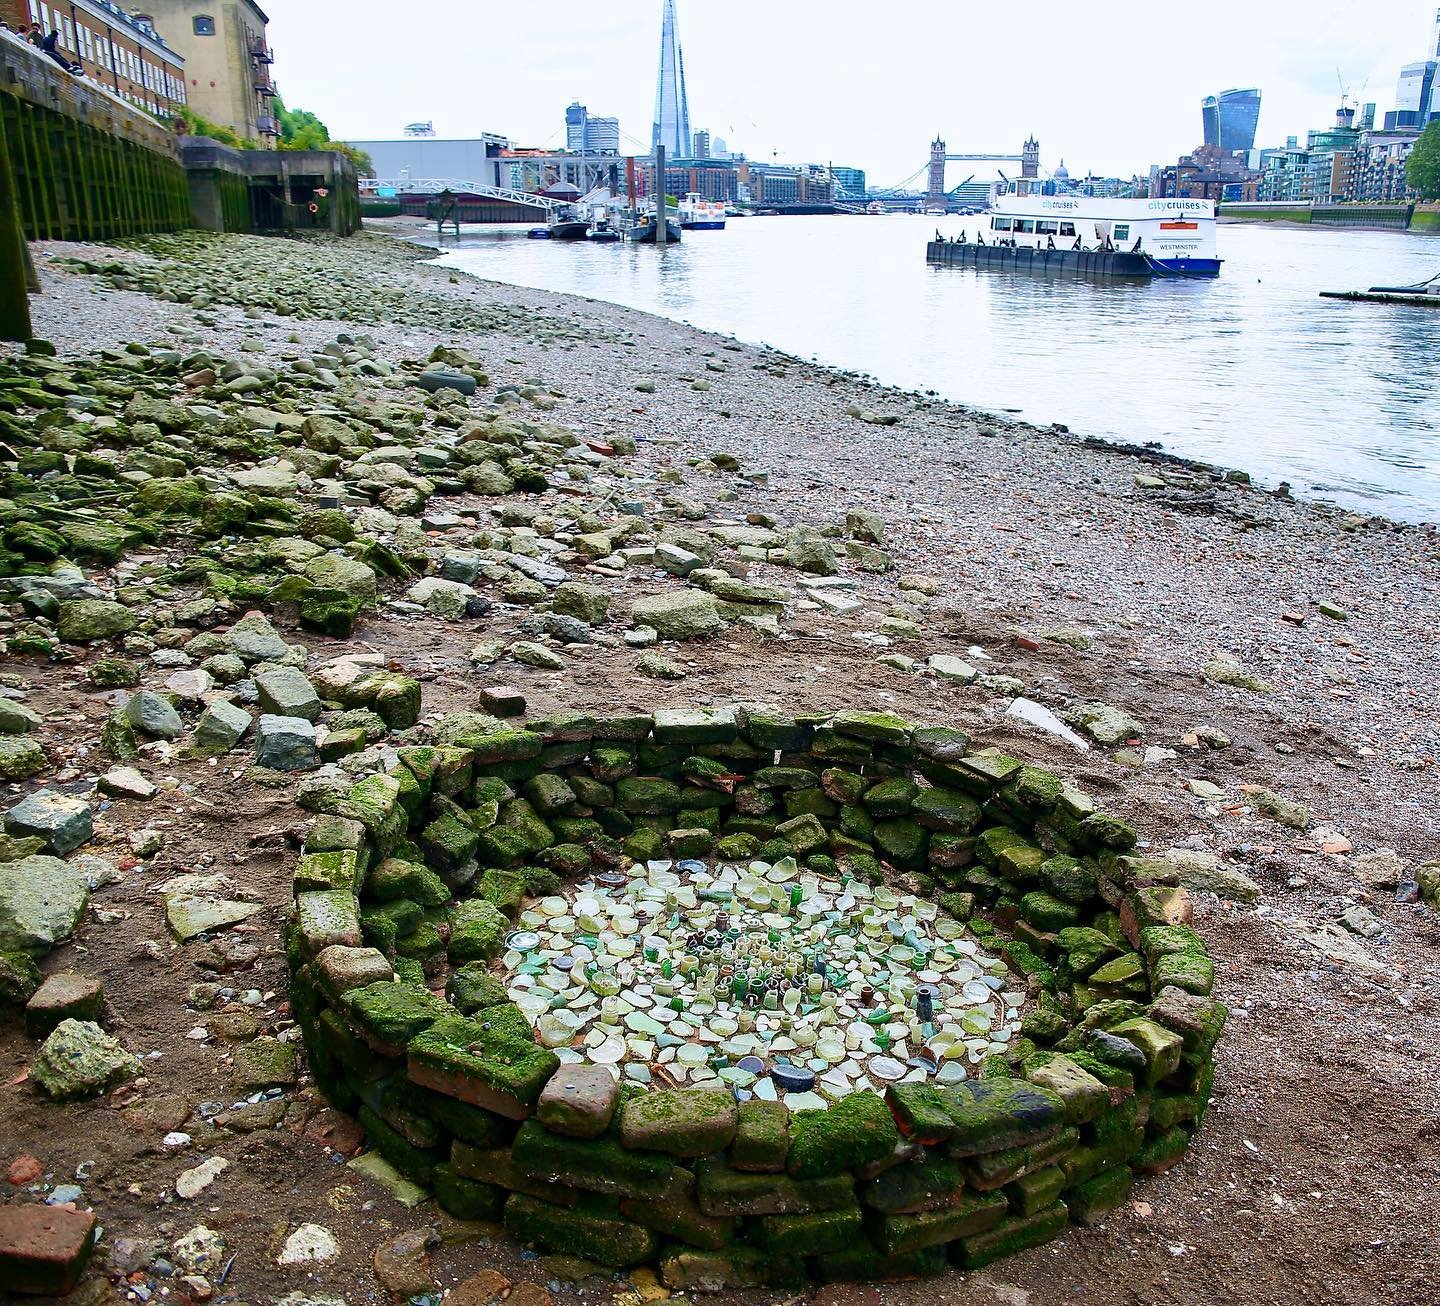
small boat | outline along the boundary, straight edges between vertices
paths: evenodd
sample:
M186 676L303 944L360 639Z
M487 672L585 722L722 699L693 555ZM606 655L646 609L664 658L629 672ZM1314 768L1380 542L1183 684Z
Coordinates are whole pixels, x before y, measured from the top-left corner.
M547 240L551 238L551 233L549 227L538 227L530 229L527 233L527 238L535 240Z
M598 243L611 243L620 242L623 238L620 232L606 223L597 223L587 232L587 240Z
M867 215L878 216L887 214L888 210L887 206L878 200L870 202L866 207L865 211Z
M726 207L723 202L705 200L698 192L686 193L679 206L680 226L686 230L724 230L726 223Z
M632 242L641 243L657 243L657 221L652 217L645 223L630 230L629 238ZM676 222L667 219L666 227L667 231L667 239L669 243L679 243L681 239L681 228Z
M550 238L554 240L583 240L587 238L589 230L589 225L587 221L576 219L561 219L552 223L549 228Z

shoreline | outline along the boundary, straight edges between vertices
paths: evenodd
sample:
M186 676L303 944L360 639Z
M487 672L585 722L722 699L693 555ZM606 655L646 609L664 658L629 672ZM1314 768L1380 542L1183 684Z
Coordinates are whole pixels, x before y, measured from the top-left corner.
M993 421L1078 442L1083 445L1223 479L1228 475L1244 476L1256 492L1307 505L1342 519L1376 519L1400 530L1440 531L1440 515L1409 522L1391 516L1382 509L1365 512L1317 495L1290 490L1288 482L1280 481L1272 486L1255 478L1248 469L1209 462L1162 446L1159 442L1136 442L1117 437L1080 433L1063 421L1042 425L1012 416L1005 409L991 409L927 395L923 388L905 389L841 366L807 359L768 342L692 326L658 312L571 292L553 290L482 276L461 267L451 268L438 262L445 254L460 252L460 247L441 245L421 219L368 219L366 229L433 252L437 264L478 283L551 296L574 304L603 303L616 310L694 330L718 340L764 351L798 366L819 368L845 381L867 386L902 399L946 406L967 417ZM1234 219L1236 225L1308 228L1310 224L1260 223ZM1289 493L1278 493L1283 485ZM1352 494L1363 497L1358 489Z
M294 511L221 543L160 532L115 561L85 561L85 578L133 614L137 638L8 659L50 767L9 794L59 784L97 804L93 852L115 866L74 937L43 962L102 977L119 1039L151 1060L135 1097L58 1107L18 1082L0 1092L0 1132L60 1183L77 1174L118 1250L210 1220L237 1261L224 1290L258 1302L298 1291L359 1302L380 1296L371 1255L404 1230L440 1228L430 1261L444 1288L488 1270L544 1284L559 1306L637 1292L628 1279L588 1279L584 1296L490 1231L413 1207L337 1160L359 1144L353 1125L323 1103L305 1067L259 1110L203 1115L253 1036L293 1041L283 934L298 846L312 814L294 800L315 775L257 772L248 741L213 765L184 751L199 703L182 699L185 734L145 745L132 762L158 789L149 799L97 797L105 723L126 692L101 692L84 674L103 655L133 658L140 686L163 696L198 633L220 638L260 595L307 676L324 683L335 658L363 656L421 684L420 727L340 758L353 778L401 743L425 741L438 714L477 709L481 685L520 691L534 717L772 701L801 714L856 707L944 725L1058 773L1137 827L1145 856L1167 859L1216 962L1215 993L1233 1012L1217 1058L1216 1096L1183 1164L1138 1186L1102 1223L991 1271L1034 1306L1061 1306L1080 1294L1201 1306L1248 1282L1263 1300L1299 1304L1322 1282L1336 1306L1368 1306L1381 1279L1398 1300L1429 1300L1440 1285L1440 1254L1413 1205L1429 1180L1430 1069L1440 1057L1440 916L1396 890L1436 859L1440 548L1434 532L1268 494L1174 462L1159 450L1116 448L917 395L621 306L460 275L390 235L300 242L193 235L118 247L38 246L37 324L68 369L115 350L105 382L132 375L155 406L115 423L80 420L71 453L114 452L134 481L202 476L208 497ZM409 575L371 574L377 596L351 635L315 633L269 588L208 592L204 574L303 576L317 546L297 533L333 498L362 542L321 555L403 559ZM825 606L789 560L728 548L696 583L658 567L654 544L770 523L829 541L842 605ZM574 471L522 489L452 475L443 456L467 426L501 419L544 453L547 429L571 433ZM693 595L717 581L765 600L710 638L631 645L632 605L657 596ZM156 886L200 872L230 878L262 908L240 931L176 942ZM442 405L413 384L433 350L467 350L487 379L472 398ZM472 578L478 605L435 610L411 586L477 554L500 570ZM276 1265L285 1230L313 1220L333 1231L344 1255L300 1270ZM592 620L568 624L531 572L542 558L588 587ZM338 416L364 430L378 461L304 445L304 423ZM949 1278L877 1288L884 1306L917 1306L998 1280ZM1018 696L1083 726L1087 751L1011 713ZM175 1198L175 1180L212 1155L229 1163L198 1203ZM37 1046L16 1023L0 1026L0 1057L28 1066ZM187 386L178 365L188 350L210 350L219 375ZM129 399L92 386L75 411L125 414ZM46 622L12 605L7 638ZM851 538L850 514L873 518L874 545ZM732 1293L720 1300L759 1304L774 1294ZM34 478L69 494L71 477Z

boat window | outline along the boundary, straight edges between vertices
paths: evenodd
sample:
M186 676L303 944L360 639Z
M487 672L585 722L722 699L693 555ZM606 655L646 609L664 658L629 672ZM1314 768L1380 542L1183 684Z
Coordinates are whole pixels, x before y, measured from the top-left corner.
M1130 227L1129 223L1116 223L1114 230L1114 239L1117 241L1123 241L1128 239Z
M1077 234L1074 224L1070 222L1061 222L1059 234L1064 237L1073 237Z
M1036 221L1036 230L1037 234L1055 235L1059 233L1058 223L1054 221L1044 220Z
M1033 220L1023 219L1015 219L1014 231L1023 234L1033 234L1035 230L1035 224Z
M993 217L991 225L993 231L1007 231L1011 230L1011 219L1007 218Z

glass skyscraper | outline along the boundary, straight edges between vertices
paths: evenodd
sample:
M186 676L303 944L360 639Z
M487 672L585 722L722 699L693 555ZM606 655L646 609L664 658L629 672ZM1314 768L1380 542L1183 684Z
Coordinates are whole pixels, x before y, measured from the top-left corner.
M1203 140L1205 145L1218 148L1227 153L1248 152L1254 149L1262 95L1257 88L1227 90L1218 96L1206 97L1202 102Z
M678 37L675 0L665 0L656 105L652 133L652 151L663 145L670 157L686 157L693 147L682 54Z

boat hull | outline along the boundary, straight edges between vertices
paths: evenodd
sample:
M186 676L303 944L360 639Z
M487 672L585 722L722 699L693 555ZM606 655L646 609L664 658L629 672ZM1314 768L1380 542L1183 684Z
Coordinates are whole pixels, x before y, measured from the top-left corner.
M1038 249L1022 246L1016 247L933 241L927 245L927 262L933 265L967 267L986 270L1018 271L1041 274L1150 279L1159 276L1217 276L1220 269L1220 260L1186 259L1161 263L1144 255L1125 251Z
M637 243L656 243L657 225L653 220L644 226L633 229L629 234L630 240ZM672 243L678 243L681 238L681 228L672 221L667 223L667 240Z
M551 239L558 240L586 240L589 230L589 223L577 221L563 221L554 223L549 227Z
M725 230L725 220L720 220L706 220L684 221L681 225L684 230Z

